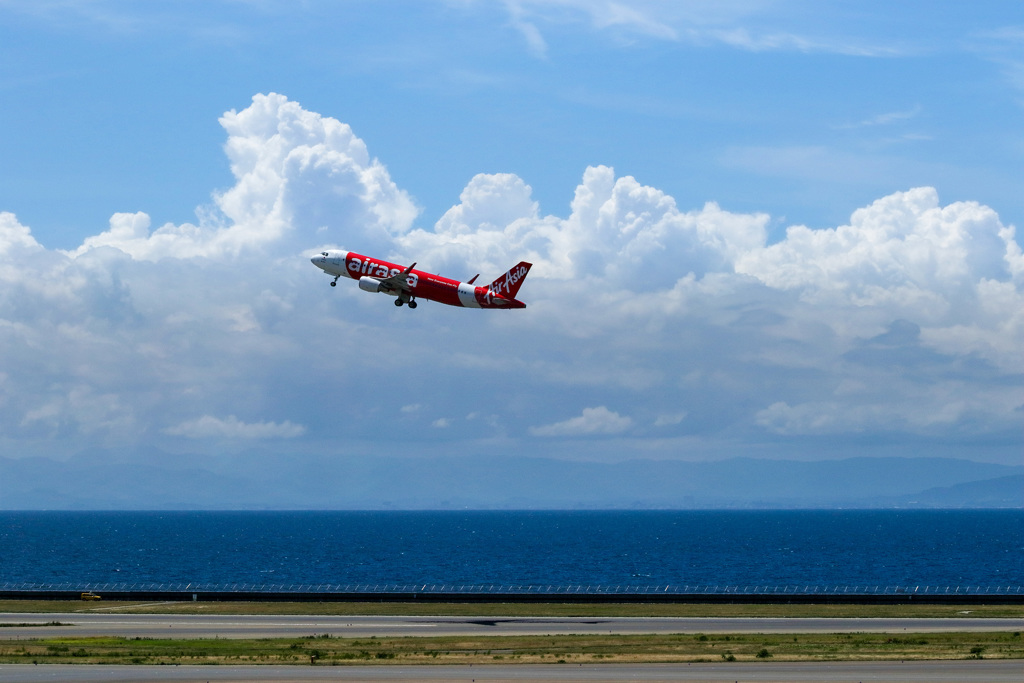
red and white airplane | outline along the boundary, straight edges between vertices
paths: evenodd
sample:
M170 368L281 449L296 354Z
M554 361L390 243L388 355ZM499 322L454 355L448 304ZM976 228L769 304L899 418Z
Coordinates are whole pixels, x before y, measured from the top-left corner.
M370 292L381 292L396 297L395 305L400 307L405 304L416 309L418 297L457 307L508 309L525 308L526 304L515 298L532 265L522 261L487 286L474 286L478 274L465 283L414 269L415 263L406 267L347 251L325 251L311 259L312 263L334 278L330 284L336 287L337 280L344 276L358 281L360 289Z

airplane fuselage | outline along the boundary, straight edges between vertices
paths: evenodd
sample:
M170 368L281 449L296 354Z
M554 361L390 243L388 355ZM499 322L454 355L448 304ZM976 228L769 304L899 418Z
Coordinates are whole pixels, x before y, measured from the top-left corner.
M313 264L333 277L332 287L341 276L357 280L361 289L371 292L380 292L397 297L396 305L407 303L413 308L418 297L457 307L510 309L525 308L525 304L514 297L532 265L523 261L488 286L474 286L475 277L469 282L463 282L377 259L353 252L335 250L321 253L310 260Z

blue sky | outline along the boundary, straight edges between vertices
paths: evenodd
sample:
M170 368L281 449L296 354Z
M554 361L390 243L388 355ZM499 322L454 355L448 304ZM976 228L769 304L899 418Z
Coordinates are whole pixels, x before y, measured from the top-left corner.
M1020 464L1024 325L1024 264L1015 227L1024 223L1024 8L1005 2L902 4L874 2L587 2L583 0L404 2L156 2L0 0L0 453L65 458L87 448L212 453L265 447L280 452L541 454L573 459L770 457L810 459L865 455L940 455ZM330 288L307 255L326 246L366 252L458 277L493 277L523 258L537 264L520 293L527 310L492 314L425 305L413 313L351 287Z
M769 212L778 222L830 227L844 221L852 210L894 190L934 185L945 201L974 200L995 207L1008 222L1019 224L1024 211L1016 179L1021 169L1022 25L1024 10L1004 2L930 4L929 10L888 3L744 2L715 3L503 2L199 2L2 2L3 155L20 163L4 165L1 200L51 246L70 248L116 211L145 210L159 222L192 220L194 208L231 182L220 148L224 136L215 119L258 93L281 92L309 109L348 122L424 209L422 221L429 225L456 201L460 189L475 173L515 172L531 184L544 212L563 215L584 167L602 163L667 192L688 208L713 200L732 210ZM67 201L53 202L54 183Z

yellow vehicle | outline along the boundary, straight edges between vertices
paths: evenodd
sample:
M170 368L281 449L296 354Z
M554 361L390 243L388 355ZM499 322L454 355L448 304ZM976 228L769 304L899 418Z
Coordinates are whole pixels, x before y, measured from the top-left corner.
M93 601L102 600L101 596L92 592L83 592L80 596L81 600L89 601Z

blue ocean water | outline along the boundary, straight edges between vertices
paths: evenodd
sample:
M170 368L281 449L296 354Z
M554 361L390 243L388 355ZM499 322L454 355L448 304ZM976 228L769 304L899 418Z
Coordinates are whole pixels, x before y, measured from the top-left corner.
M0 512L0 585L83 583L315 585L320 584L615 585L764 586L987 586L1024 585L1024 510L995 511L835 511L335 512Z

